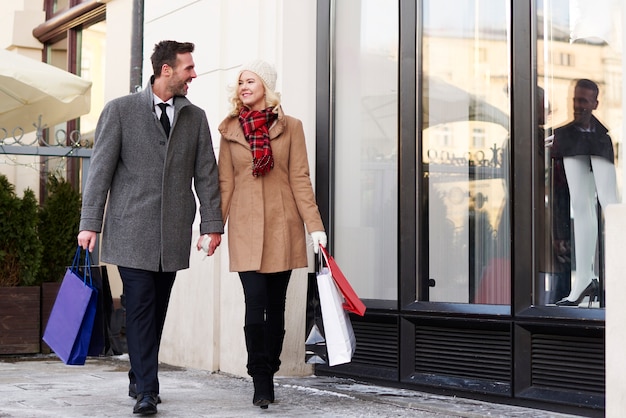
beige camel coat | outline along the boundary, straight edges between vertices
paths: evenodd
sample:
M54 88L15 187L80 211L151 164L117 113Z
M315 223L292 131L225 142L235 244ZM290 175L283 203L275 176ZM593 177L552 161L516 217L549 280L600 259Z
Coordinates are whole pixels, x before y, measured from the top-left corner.
M218 127L221 137L218 164L223 221L228 223L228 243L231 272L254 271L265 273L278 272L307 266L305 224L308 232L325 231L315 199L310 177L304 133L301 121L283 114L281 109L278 119L270 129L271 146L274 159L274 168L264 176L256 177L252 176L252 154L237 117L227 117Z

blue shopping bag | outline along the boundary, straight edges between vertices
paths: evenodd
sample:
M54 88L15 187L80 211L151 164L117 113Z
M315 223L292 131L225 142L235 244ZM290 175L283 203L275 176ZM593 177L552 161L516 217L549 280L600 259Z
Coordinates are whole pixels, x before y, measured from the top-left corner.
M82 250L79 245L72 264L67 270L53 306L44 334L43 339L65 364L72 365L84 365L88 353L97 307L97 291L91 281L91 264L88 251L85 251L85 266L81 273L79 269Z

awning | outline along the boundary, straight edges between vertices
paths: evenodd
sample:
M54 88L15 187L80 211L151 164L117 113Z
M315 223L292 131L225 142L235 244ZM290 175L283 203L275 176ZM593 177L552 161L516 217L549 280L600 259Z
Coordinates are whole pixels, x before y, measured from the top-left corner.
M56 124L73 119L89 112L91 103L91 82L46 63L40 62L10 51L0 49L0 130L6 130L8 136L12 136L15 131L18 136L23 132L27 133L35 130L41 115L41 126L51 127ZM4 135L0 131L0 138Z

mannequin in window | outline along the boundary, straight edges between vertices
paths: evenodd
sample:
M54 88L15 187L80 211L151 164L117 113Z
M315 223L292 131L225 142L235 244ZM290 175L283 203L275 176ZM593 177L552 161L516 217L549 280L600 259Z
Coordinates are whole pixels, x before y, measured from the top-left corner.
M597 206L598 200L603 210L608 204L617 203L617 192L613 145L607 129L591 114L598 106L598 85L589 79L579 79L575 85L573 101L574 120L554 131L553 158L562 158L570 196L574 222L575 256L575 278L568 296L557 302L557 306L578 306L585 297L589 296L589 307L598 294L599 285L594 270L594 262L598 235Z

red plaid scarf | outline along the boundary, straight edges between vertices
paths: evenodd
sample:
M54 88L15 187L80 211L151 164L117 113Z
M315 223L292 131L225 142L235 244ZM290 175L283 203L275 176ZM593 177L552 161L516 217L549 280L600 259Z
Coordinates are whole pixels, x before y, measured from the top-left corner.
M249 110L245 107L240 111L239 120L246 139L249 143L251 148L253 160L252 169L252 173L255 177L267 174L273 167L274 163L270 143L269 132L269 128L278 116L271 107L260 111Z

